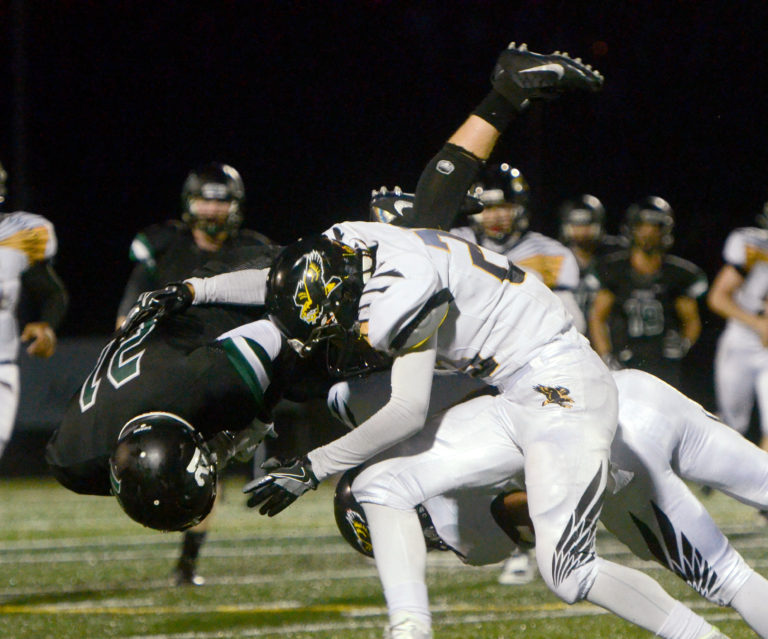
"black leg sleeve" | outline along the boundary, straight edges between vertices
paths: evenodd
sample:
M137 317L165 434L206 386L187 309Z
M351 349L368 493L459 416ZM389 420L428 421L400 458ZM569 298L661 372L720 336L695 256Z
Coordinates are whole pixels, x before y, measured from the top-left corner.
M458 146L446 143L427 165L419 178L415 195L414 213L415 217L410 226L429 228L437 228L447 230L455 226L468 190L476 178L483 163L478 157Z

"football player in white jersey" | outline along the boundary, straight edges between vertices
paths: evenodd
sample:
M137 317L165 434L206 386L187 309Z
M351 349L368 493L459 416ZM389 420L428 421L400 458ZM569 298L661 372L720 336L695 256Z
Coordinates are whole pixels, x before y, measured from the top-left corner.
M569 603L586 599L663 636L680 636L670 630L671 620L678 617L674 602L653 580L640 573L597 557L594 546L595 530L608 472L608 455L617 420L616 388L609 372L576 328L560 300L537 278L526 274L503 256L445 232L429 229L408 230L378 223L348 222L335 225L322 236L306 238L283 250L270 271L267 303L272 317L300 353L311 353L323 340L343 338L347 331L361 334L375 349L394 356L388 404L348 434L270 472L246 487L252 507L260 505L260 513L274 516L324 478L352 468L422 429L428 411L433 371L435 364L481 379L501 392L493 399L480 463L484 470L473 475L440 463L420 500L395 507L370 501L363 503L390 613L392 636L431 637L426 589L412 573L420 574L423 541L415 506L424 499L487 479L484 457L495 454L506 456L516 449L525 471L530 515L535 527L538 568L549 588ZM697 618L691 638L714 633L708 624ZM516 437L508 430L514 419Z
M579 282L579 266L573 253L557 240L530 230L529 187L522 173L507 163L487 165L483 168L477 182L471 187L470 194L478 198L483 205L483 210L471 216L469 225L452 228L451 232L470 241L502 254L522 269L539 277L561 300L573 317L577 329L584 334L586 330L586 319L579 307L575 295Z
M628 369L612 373L619 390L619 425L611 447L612 475L600 518L604 525L639 557L660 563L717 606L732 606L761 637L768 637L768 581L748 566L684 482L712 485L751 507L768 508L768 454L744 439L699 405L654 376L638 370ZM360 469L346 473L336 490L336 517L343 535L356 549L370 555L370 545L360 501L388 504L400 509L434 492L432 487L442 467L476 479L471 486L424 499L421 503L436 534L426 534L429 548L453 549L467 565L496 564L518 544L524 547L533 540L526 514L510 510L506 502L525 504L517 490L526 483L521 471L525 463L519 446L488 446L494 435L494 398L481 396L431 419L423 431ZM349 415L362 419L378 407L367 388L372 379L337 383L328 399L340 419L352 427ZM686 633L678 617L660 636L700 636ZM514 434L515 424L507 425Z
M536 523L539 564L546 581L566 602L586 598L656 632L672 619L674 600L643 574L597 558L594 552L594 531L608 471L607 456L616 423L616 388L609 373L574 326L562 303L541 281L509 263L505 258L450 234L432 230L410 231L380 224L344 223L331 228L325 236L302 241L288 248L270 271L271 312L300 353L311 351L325 339L341 339L353 323L375 348L397 355L392 368L392 396L384 408L351 433L301 458L277 467L245 488L262 514L275 515L325 477L354 466L422 428L429 402L433 367L437 361L499 387L503 395L497 399L497 440L509 443L507 410L513 410L521 431L532 516ZM430 637L427 592L409 581L409 548L423 543L415 511L366 504L376 546L379 538L386 545L377 552L381 571L399 574L396 584L382 574L389 606L392 637ZM603 81L597 73L562 54L542 56L513 46L502 54L491 79L498 94L523 104L531 97L543 97L554 88L595 88ZM487 158L501 130L491 122L494 110L486 103L448 141L480 158ZM243 271L224 286L232 302L246 289L235 282L251 276ZM210 285L194 283L195 301L202 302L222 281ZM449 176L457 167L451 162L438 161L433 172ZM461 487L473 478L442 478ZM578 539L563 532L575 526L582 533ZM399 549L387 548L387 538L400 541ZM616 588L616 582L626 585L627 594ZM415 605L423 614L409 614ZM555 64L563 74L549 72Z
M54 352L56 345L56 330L67 310L67 293L50 263L57 250L57 241L53 225L44 216L18 211L10 213L0 213L0 457L11 436L19 401L19 372L17 360L20 342L28 342L27 353L35 357L49 358ZM17 313L22 288L29 293L38 314L35 321L26 322L20 336ZM0 207L5 200L7 174L0 164Z
M724 265L716 276L707 298L710 309L727 319L727 324L718 341L715 362L715 386L718 408L725 422L742 434L746 434L755 399L757 395L762 436L760 447L768 451L768 316L766 312L766 300L768 296L768 229L753 227L744 227L733 230L726 240L723 251ZM768 203L764 213L757 219L768 221Z

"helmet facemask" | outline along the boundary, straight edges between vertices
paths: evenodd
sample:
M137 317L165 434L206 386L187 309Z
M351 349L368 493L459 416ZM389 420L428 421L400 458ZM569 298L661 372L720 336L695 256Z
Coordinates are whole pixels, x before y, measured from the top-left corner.
M234 167L224 164L212 163L188 173L182 191L183 221L193 229L200 230L210 237L215 238L223 233L230 234L236 233L243 221L243 207L245 196L242 178ZM229 205L224 216L223 206L220 214L212 217L207 214L212 205L205 205L212 202L225 203Z
M529 186L521 172L507 163L489 165L484 168L477 183L472 186L469 193L480 201L484 207L481 212L470 216L470 222L475 232L500 244L506 244L517 241L529 228Z
M630 206L627 211L624 225L622 231L632 246L649 255L664 253L670 249L674 241L673 231L674 223L674 215L670 205L663 198L652 196ZM658 228L658 233L643 233L638 238L637 229L641 226Z

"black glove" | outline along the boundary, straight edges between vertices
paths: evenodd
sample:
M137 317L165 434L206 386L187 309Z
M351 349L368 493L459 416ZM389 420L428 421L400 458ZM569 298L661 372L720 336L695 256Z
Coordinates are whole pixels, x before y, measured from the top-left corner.
M160 289L139 294L137 301L129 310L118 332L120 336L124 335L130 332L143 322L151 318L159 319L167 315L179 312L189 307L193 300L193 293L185 282L173 282Z
M319 482L313 473L310 461L305 457L284 460L274 457L265 461L260 467L269 473L250 482L243 488L243 493L251 493L247 503L248 507L254 508L260 504L259 513L271 517L282 511L308 490L315 490Z

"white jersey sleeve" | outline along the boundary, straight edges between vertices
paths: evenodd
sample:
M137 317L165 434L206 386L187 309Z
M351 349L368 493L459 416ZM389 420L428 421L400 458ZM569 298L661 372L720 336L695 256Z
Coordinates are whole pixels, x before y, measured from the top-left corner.
M768 295L768 230L751 227L744 227L732 231L726 240L723 250L723 260L738 270L744 276L744 282L734 296L735 301L746 310L752 313L761 313L764 309L764 301ZM728 322L732 324L737 322Z
M238 271L225 273L205 278L192 277L184 281L194 286L194 305L213 303L220 303L250 305L264 305L266 298L266 286L269 269L246 269Z

